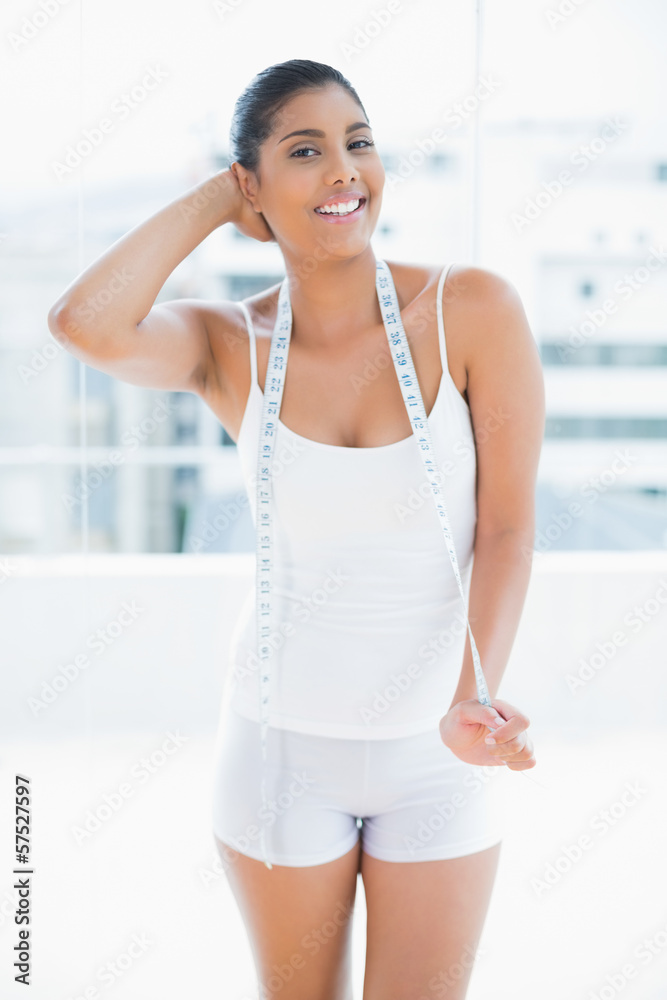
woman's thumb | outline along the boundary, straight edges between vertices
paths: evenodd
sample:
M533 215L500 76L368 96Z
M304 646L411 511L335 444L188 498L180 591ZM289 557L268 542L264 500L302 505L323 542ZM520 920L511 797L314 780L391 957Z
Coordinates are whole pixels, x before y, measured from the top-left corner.
M486 705L474 699L471 699L459 704L464 714L464 721L470 723L478 723L492 729L497 728L506 721L494 707Z

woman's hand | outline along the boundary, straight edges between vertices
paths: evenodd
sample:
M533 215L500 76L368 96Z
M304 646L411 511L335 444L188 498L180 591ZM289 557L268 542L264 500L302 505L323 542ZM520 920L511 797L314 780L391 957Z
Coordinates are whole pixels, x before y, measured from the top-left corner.
M229 220L243 234L262 242L275 241L275 237L262 213L256 212L252 204L242 191L235 169L234 163L227 172L232 180L232 197L235 198Z
M474 699L468 699L453 705L439 723L439 730L443 742L462 761L476 765L505 765L514 770L522 770L534 767L536 763L533 753L533 744L526 732L530 723L527 717L516 708L508 703L498 699L493 700L491 708ZM492 735L496 742L487 745L485 740Z

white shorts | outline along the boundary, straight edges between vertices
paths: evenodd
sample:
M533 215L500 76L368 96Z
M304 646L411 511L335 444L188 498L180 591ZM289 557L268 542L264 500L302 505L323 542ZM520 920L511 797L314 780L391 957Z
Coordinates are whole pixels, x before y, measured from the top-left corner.
M298 867L324 864L343 856L361 839L363 850L379 860L406 862L448 859L481 851L503 840L502 787L505 767L465 764L445 746L436 727L423 734L399 738L359 740L307 734L269 727L267 731L267 814L262 814L260 725L227 707L219 726L214 750L212 819L214 832L221 841L243 854L262 861L260 827L265 822L267 853L272 864Z

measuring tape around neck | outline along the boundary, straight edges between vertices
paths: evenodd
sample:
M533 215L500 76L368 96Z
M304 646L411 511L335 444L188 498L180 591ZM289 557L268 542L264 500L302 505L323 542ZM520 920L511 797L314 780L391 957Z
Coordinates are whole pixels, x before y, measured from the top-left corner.
M262 763L262 815L267 815L266 778L267 764L266 741L269 711L269 666L273 652L269 642L272 618L273 532L271 471L292 327L292 315L288 278L281 285L266 374L259 442L256 490L256 611L258 650L260 665L260 700ZM376 260L376 289L397 375L410 421L424 464L464 608L466 603L442 488L442 474L438 471L427 418L408 342L402 323L394 283L386 261ZM480 703L490 707L491 703L474 638L466 615L474 666L475 680ZM263 821L261 828L261 844L265 866L271 869L266 846L266 825ZM442 306L438 296L438 314L440 318Z

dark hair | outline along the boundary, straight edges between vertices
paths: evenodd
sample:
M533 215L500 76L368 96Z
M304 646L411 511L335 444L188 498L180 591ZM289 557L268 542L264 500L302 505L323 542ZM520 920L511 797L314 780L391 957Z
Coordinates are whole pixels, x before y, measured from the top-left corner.
M323 63L301 59L294 59L267 67L254 77L235 103L229 135L230 149L228 168L235 160L248 170L259 173L260 146L273 132L279 121L282 108L295 94L311 89L318 89L334 83L343 87L359 105L368 120L366 112L357 93L345 76L332 66Z

